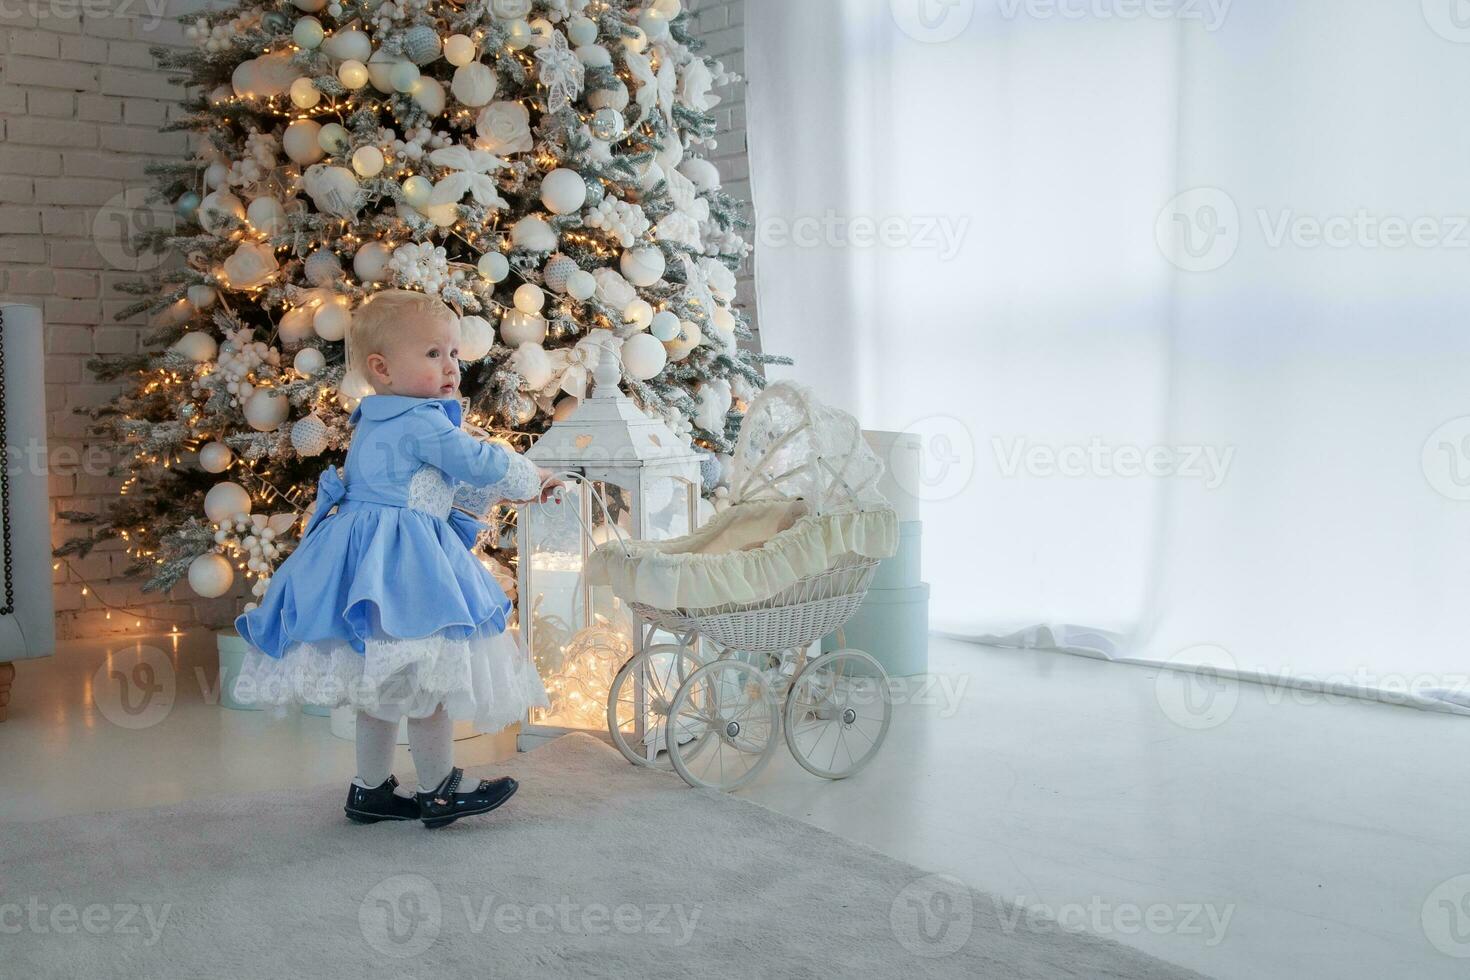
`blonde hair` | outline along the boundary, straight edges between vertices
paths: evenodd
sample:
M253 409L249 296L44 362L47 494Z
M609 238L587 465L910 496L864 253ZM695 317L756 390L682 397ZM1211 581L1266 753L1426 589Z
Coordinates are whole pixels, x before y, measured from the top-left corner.
M442 320L458 324L459 317L442 300L419 291L398 289L389 289L378 293L353 313L347 341L349 368L357 370L364 378L370 378L366 360L372 353L382 353L391 339L411 324L427 320Z

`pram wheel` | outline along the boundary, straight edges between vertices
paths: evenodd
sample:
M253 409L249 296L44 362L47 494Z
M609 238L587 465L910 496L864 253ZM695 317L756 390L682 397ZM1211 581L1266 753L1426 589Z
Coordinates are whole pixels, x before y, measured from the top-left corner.
M784 715L786 743L795 759L812 774L830 779L841 779L860 771L876 754L885 739L891 719L892 707L888 678L882 666L868 653L854 649L842 649L825 654L807 663L794 680L786 697Z
M766 674L750 663L740 659L722 659L700 666L680 688L669 709L669 723L693 736L688 742L668 739L668 753L675 769L690 786L732 791L753 780L769 762L778 745L781 710Z
M676 693L701 663L689 645L682 643L663 643L648 647L628 660L617 673L610 688L607 711L609 733L615 746L632 764L667 770L672 767L666 740L674 740L685 744L685 753L692 757L703 746L690 743L713 736L701 726L683 719L668 725L670 707ZM638 703L638 679L642 677L642 705Z

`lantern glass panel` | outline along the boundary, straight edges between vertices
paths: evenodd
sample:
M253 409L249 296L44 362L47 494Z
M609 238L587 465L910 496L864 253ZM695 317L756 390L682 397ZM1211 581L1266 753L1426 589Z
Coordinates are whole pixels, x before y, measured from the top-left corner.
M529 590L522 603L522 615L530 615L529 644L552 706L548 709L533 709L531 723L551 727L597 731L605 730L607 695L616 672L634 651L634 617L607 587L588 588L583 573L587 557L598 542L613 539L600 507L581 482L568 482L562 504L530 505L524 512L527 547L520 558L530 562L526 580ZM634 536L631 493L615 485L600 482L592 484L607 500L614 519L626 538ZM593 530L590 542L576 517L578 512Z

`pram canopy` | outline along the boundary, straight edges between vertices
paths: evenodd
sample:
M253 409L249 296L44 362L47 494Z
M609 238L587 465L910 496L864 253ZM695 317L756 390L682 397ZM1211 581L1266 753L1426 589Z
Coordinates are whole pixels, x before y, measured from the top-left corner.
M877 488L885 467L863 438L858 422L851 415L818 402L808 387L784 380L768 386L751 404L744 419L731 466L731 504L690 535L658 541L607 542L590 555L586 572L589 585L609 585L621 599L667 610L694 610L762 603L808 577L832 569L845 557L888 558L896 552L898 537L896 513Z

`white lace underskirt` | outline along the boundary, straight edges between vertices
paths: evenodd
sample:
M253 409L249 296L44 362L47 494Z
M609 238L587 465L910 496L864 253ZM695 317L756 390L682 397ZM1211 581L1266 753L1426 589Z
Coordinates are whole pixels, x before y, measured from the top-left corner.
M284 717L292 706L308 704L326 707L353 706L390 723L404 717L427 717L442 703L454 720L472 720L480 731L495 732L525 718L530 706L549 707L545 689L528 653L510 630L497 633L479 632L462 641L439 635L415 639L369 639L362 655L343 640L292 644L278 660L253 649L247 652L234 692L237 700L266 708L276 717Z

